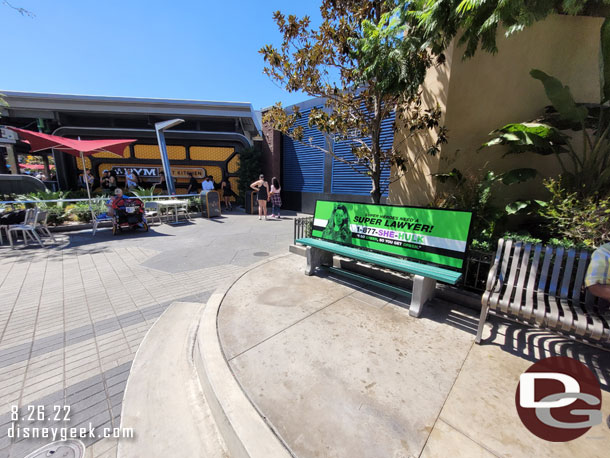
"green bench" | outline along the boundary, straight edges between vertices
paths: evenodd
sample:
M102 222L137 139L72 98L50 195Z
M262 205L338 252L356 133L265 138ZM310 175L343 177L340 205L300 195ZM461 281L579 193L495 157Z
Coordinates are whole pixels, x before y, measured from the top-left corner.
M306 275L313 275L318 268L323 268L335 273L385 289L411 298L409 314L418 317L427 301L433 298L437 281L454 285L461 279L472 215L468 212L448 210L324 201L319 200L316 204L312 233L312 237L300 238L295 242L307 246L307 262ZM413 286L412 291L350 271L333 267L333 254L399 272L413 275Z

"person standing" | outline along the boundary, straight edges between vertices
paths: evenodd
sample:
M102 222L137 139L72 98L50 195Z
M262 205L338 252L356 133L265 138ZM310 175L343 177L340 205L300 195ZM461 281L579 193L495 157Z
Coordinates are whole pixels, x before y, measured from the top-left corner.
M187 194L192 194L196 193L199 186L199 185L192 173L188 173L190 177L187 189Z
M126 187L127 189L131 189L137 187L137 179L134 174L132 168L127 168L129 169L126 169L125 177L126 181Z
M214 190L214 184L210 176L206 176L203 182L202 183L202 192L206 193L207 192L213 190Z
M112 195L113 194L114 194L115 189L117 189L118 185L118 180L116 172L117 171L111 170L109 174L108 183L108 189Z
M100 180L100 185L103 193L107 193L111 190L110 189L109 183L110 177L108 170L103 170L102 176Z
M225 177L221 183L221 188L223 195L223 196L225 203L225 209L228 210L232 210L232 206L230 201L230 197L232 196L231 182L230 184L229 178Z
M273 176L271 184L272 183L270 191L270 198L272 205L272 217L274 218L281 219L280 214L280 210L282 203L280 194L281 192L281 187L277 178Z
M250 186L253 190L257 191L257 196L259 207L259 220L261 220L263 215L267 221L267 203L269 200L269 185L267 181L265 181L263 174L259 175L259 180L253 182Z

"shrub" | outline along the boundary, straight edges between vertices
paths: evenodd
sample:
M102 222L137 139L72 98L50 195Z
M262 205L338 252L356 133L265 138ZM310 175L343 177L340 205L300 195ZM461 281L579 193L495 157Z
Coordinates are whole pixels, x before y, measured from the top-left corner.
M562 185L561 178L557 179L550 178L544 181L544 185L551 194L551 199L542 206L539 212L549 223L549 228L554 239L562 244L569 243L578 246L596 247L610 239L610 198L606 197L591 196L580 198L577 192L570 192Z
M238 179L238 197L241 199L245 199L246 192L249 188L250 184L258 179L258 177L262 172L262 152L254 148L249 148L240 152L239 158ZM269 180L271 177L267 177Z

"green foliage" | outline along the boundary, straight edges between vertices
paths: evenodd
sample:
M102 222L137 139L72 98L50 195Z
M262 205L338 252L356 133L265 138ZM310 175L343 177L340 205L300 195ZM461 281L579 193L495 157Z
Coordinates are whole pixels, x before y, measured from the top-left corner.
M568 87L555 78L539 70L532 70L531 75L542 82L546 93L553 106L552 110L540 119L531 122L513 123L491 132L492 139L482 146L506 145L510 148L507 154L529 152L544 155L554 155L562 168L563 184L572 192L576 192L582 199L610 193L610 146L608 137L610 132L610 117L608 113L608 107L602 104L596 105L585 105L576 103ZM565 131L572 131L569 136Z
M44 210L47 210L51 208L63 208L65 202L61 201L63 199L67 199L71 192L65 191L48 192L42 191L31 193L17 196L16 200L25 201L34 201L57 200L61 200L58 202L37 202L36 204L32 204L29 206L36 206Z
M138 187L135 189L131 190L131 192L134 196L139 198L146 197L150 197L155 195L155 185L151 186L153 187L148 188Z
M566 239L572 241L572 243L585 245L591 247L598 246L606 241L610 240L610 198L606 197L602 199L591 196L582 199L577 193L569 191L562 183L560 179L547 179L544 183L552 198L538 211L548 222L551 235L558 239Z
M433 175L440 181L448 185L448 190L440 194L434 205L443 208L465 209L473 212L472 234L480 241L490 241L496 233L498 225L502 224L508 214L512 214L529 207L522 202L507 205L504 209L496 204L493 200L493 195L499 184L508 186L524 182L532 179L538 174L534 169L522 168L498 174L492 171L487 171L482 174L464 173L454 168L451 172ZM509 207L513 210L508 212Z
M264 114L264 121L272 124L274 128L302 143L321 150L351 167L353 171L371 178L371 195L373 202L378 203L383 193L381 178L384 171L391 171L390 182L397 180L412 166L412 161L401 153L400 144L409 142L413 158L419 158L426 154L436 155L441 144L446 142L446 129L441 124L441 110L433 104L426 108L422 102L419 89L427 71L435 62L417 35L410 35L394 13L397 0L322 0L320 10L323 23L316 29L311 29L309 17L286 16L278 11L273 15L283 39L279 47L268 45L259 50L267 63L264 72L289 92L301 91L312 97L324 99L324 107L310 109L308 125L337 139L350 141L354 159L334 155L333 149L316 144L304 135L304 128L294 126L302 114L297 110L287 113L279 103ZM395 114L395 125L402 126L405 138L389 147L382 148L380 133L382 122ZM428 140L425 135L435 131L434 140Z
M240 198L245 199L246 191L250 189L249 187L251 183L257 180L262 171L262 152L254 148L249 148L240 152L238 173L238 194ZM268 179L272 177L267 177Z
M408 0L401 0L399 10L403 22L411 24L425 40L427 47L437 54L443 52L454 37L460 35L458 43L465 46L464 58L474 56L479 47L488 52L497 53L497 30L503 27L505 36L512 35L553 14L590 14L605 11L604 6L610 4L610 0Z

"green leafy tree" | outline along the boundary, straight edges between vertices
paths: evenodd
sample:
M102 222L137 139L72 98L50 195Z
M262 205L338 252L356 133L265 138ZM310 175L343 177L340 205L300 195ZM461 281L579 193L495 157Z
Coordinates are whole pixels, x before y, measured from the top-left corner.
M239 158L238 179L238 194L241 199L245 199L246 191L250 189L248 185L257 180L262 171L262 152L253 147L252 148L248 148L240 152Z
M371 200L378 204L387 185L401 177L412 165L413 160L399 152L403 143L408 141L415 160L426 154L436 155L440 145L446 141L446 130L441 124L441 112L438 106L425 109L419 89L427 71L436 61L424 50L418 37L408 35L406 26L398 25L399 19L393 12L398 0L323 0L320 7L322 22L318 28L312 28L309 17L284 16L279 10L273 15L283 39L279 48L267 44L260 51L266 63L264 72L273 80L290 92L301 91L311 97L321 97L325 106L309 111L308 125L337 140L350 142L353 158L337 156L332 150L313 143L312 139L305 137L303 128L294 124L302 116L298 109L288 113L279 103L265 114L264 120L286 135L332 155L336 160L347 164L356 172L371 178ZM395 114L394 128L402 126L406 136L389 147L382 146L381 137L382 122ZM390 170L389 183L382 183L382 174Z

